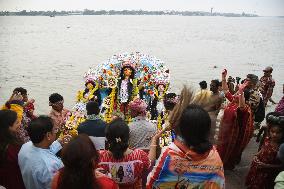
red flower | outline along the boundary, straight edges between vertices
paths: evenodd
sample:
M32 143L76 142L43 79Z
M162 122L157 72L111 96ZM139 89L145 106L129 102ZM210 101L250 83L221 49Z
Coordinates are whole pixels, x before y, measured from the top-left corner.
M148 72L149 68L145 66L144 69L145 72Z
M148 94L153 95L155 93L151 90L148 90Z

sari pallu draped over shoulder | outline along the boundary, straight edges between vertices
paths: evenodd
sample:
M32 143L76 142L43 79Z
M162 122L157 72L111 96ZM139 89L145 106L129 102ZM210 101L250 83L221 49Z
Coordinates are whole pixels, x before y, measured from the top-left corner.
M240 108L238 104L233 101L233 97L230 93L226 93L226 97L230 102L224 110L224 115L221 121L220 128L217 145L217 149L224 164L224 169L233 169L234 167L240 160L242 152L245 148L249 142L252 137L254 128L253 127L253 123L251 109L247 104L244 108Z
M225 180L223 166L222 162L217 151L215 147L208 151L203 154L199 154L190 149L181 142L176 139L172 144L164 149L156 163L153 169L148 176L146 188L149 189L174 189L191 188L214 189L221 189L225 188Z

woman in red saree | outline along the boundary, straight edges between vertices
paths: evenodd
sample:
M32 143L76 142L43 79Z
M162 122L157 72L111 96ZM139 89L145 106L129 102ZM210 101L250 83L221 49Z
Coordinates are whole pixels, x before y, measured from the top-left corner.
M269 137L265 138L264 144L262 145L261 150L257 153L253 159L252 164L246 179L246 185L248 189L273 189L274 185L274 181L279 172L283 169L283 165L279 159L277 159L277 153L279 149L280 144L284 142L284 124L280 122L277 116L272 115L268 115L267 117L268 129ZM268 120L272 118L272 120Z
M230 102L224 110L224 115L221 121L220 128L217 145L217 149L223 162L225 169L230 169L230 170L234 169L235 165L239 163L243 151L249 142L253 134L253 123L251 111L250 107L245 102L245 98L248 99L247 93L244 94L244 89L248 84L246 81L243 85L239 86L239 90L234 96L228 91L228 87L226 81L226 77L227 73L226 69L222 74L222 84L223 90L226 90L225 96Z

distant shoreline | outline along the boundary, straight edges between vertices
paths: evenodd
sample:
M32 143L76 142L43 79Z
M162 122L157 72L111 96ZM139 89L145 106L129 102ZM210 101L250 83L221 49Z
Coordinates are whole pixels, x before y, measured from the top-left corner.
M59 16L63 16L84 15L166 15L187 16L214 16L235 17L259 17L258 15L254 14L248 14L243 12L242 14L234 13L221 13L215 12L193 11L155 11L133 10L121 10L123 11L111 10L110 11L102 10L98 11L85 9L84 11L28 11L24 10L15 12L5 11L0 11L0 16L48 16L52 17Z

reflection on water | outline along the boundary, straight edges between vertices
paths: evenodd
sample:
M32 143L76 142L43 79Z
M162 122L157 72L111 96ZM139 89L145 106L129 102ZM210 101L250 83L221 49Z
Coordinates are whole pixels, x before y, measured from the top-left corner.
M273 76L276 80L276 87L273 99L278 101L282 95L282 89L284 70L284 19L268 17L250 18L204 17L158 16L69 16L67 17L0 17L0 103L3 104L8 99L11 92L15 87L22 86L28 89L30 96L36 99L36 113L49 113L48 98L51 93L56 92L61 93L65 99L65 106L70 109L74 104L76 92L84 87L82 77L85 71L91 66L97 65L115 53L129 51L138 51L152 55L164 60L171 71L172 81L172 90L177 92L183 83L189 83L196 87L199 81L220 78L220 73L223 68L227 68L230 75L243 77L248 73L254 73L261 76L263 67L271 64L275 69Z

